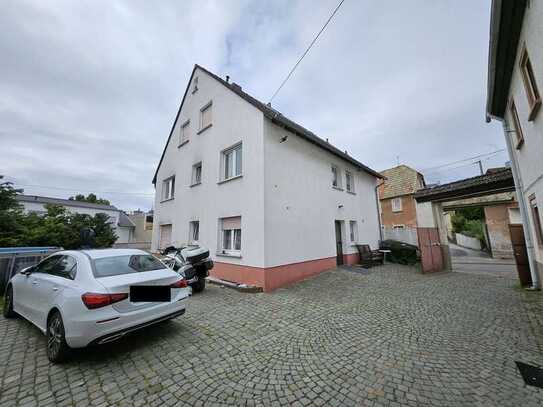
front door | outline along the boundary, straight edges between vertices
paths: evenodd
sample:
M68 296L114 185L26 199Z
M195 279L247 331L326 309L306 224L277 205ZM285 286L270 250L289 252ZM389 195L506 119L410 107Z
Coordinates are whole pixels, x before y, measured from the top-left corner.
M335 226L336 248L337 254L336 259L337 265L343 265L343 249L342 236L342 232L341 221L336 220L335 222Z
M532 284L528 258L524 234L523 230L523 226L518 224L511 224L509 225L511 240L515 261L517 268L517 272L522 286L528 286Z
M434 272L441 271L443 267L443 261L439 236L439 232L437 228L422 228L418 227L417 231L419 243L419 247L421 251L422 272Z

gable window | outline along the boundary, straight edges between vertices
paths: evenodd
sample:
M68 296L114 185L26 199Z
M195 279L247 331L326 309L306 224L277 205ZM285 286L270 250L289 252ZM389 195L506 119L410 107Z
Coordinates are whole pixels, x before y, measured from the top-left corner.
M395 212L401 212L402 210L402 201L401 197L397 197L399 198L394 198L391 203L392 205L392 211Z
M175 176L173 176L166 179L162 182L162 200L164 201L169 200L174 198L175 188Z
M199 221L192 221L190 222L189 223L189 243L194 243L198 241L199 239Z
M198 163L193 165L192 169L192 173L191 186L194 186L200 184L202 180L202 161Z
M539 245L543 247L543 230L539 211L535 195L531 195L529 198L530 205L532 213L533 223L537 238Z
M347 170L345 174L346 178L346 188L347 192L355 193L354 186L354 179L352 173L348 171Z
M226 218L221 218L219 223L220 227L220 232L221 236L220 241L220 253L226 254L239 255L241 250L241 217L230 217Z
M541 103L541 99L537 85L532 64L527 51L526 46L524 46L521 56L520 61L520 66L525 89L530 109L528 121L533 121L540 107Z
M224 181L242 175L242 143L225 150L221 153L222 179Z
M341 188L341 176L339 170L337 166L332 165L331 167L332 177L332 186L335 188Z
M354 243L358 241L358 231L357 222L355 221L351 221L349 222L350 228L350 240L353 244Z
M193 81L193 86L192 93L194 94L198 89L198 77L196 76Z
M524 143L524 139L522 129L520 123L516 106L513 99L511 99L510 103L510 107L509 107L515 134L516 138L516 149L520 149L523 143Z
M205 105L200 111L200 128L199 132L201 132L208 128L212 125L212 103L211 101Z
M179 144L177 145L181 146L185 144L185 143L189 141L190 129L190 120L187 120L186 122L182 124L180 129L179 136Z

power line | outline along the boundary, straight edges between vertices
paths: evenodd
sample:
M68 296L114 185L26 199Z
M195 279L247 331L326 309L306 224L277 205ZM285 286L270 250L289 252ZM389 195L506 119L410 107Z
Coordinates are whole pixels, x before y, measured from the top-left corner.
M495 151L489 153L481 154L475 156L460 160L451 162L437 166L433 167L430 167L422 170L419 172L426 172L432 170L437 169L464 162L476 159L493 155L497 154L501 152L506 151L505 147L504 149L495 150Z
M86 190L78 188L68 188L49 186L40 185L26 184L21 184L11 181L9 181L14 183L16 187L31 187L43 189L63 190L67 191L76 192L85 192L99 194L122 194L126 195L147 196L154 196L154 194L145 193L141 192L135 192L113 191L104 191Z
M315 43L321 34L326 28L341 6L345 0L341 0L330 16L326 22L311 42L307 48L290 71L286 77L278 88L274 93L268 102L271 103L274 98L289 79L299 64L303 59Z

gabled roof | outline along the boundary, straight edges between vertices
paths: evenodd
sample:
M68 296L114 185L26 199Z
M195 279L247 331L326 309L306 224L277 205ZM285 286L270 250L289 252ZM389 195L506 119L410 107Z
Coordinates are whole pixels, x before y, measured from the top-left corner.
M424 184L424 177L417 170L405 165L401 165L382 171L381 174L386 178L380 190L380 199L386 199L415 193L420 188L419 179L421 177Z
M269 119L275 124L283 127L310 142L349 162L364 171L378 178L383 178L382 175L352 157L316 135L302 126L289 119L276 110L260 101L243 91L241 87L235 83L227 82L218 76L197 64L195 64L186 88L183 98L172 127L161 157L153 178L153 184L156 184L157 174L164 157L167 147L169 143L186 97L196 69L200 69L237 95L252 105L259 110Z
M28 195L18 194L15 199L21 202L26 202L46 204L53 204L67 206L80 207L84 208L97 209L119 211L116 207L112 205L108 205L65 199L32 195Z
M487 104L486 108L487 114L487 121L490 121L489 115L503 118L508 100L507 100L523 21L524 14L526 7L526 0L493 0L491 10L490 35L488 65Z

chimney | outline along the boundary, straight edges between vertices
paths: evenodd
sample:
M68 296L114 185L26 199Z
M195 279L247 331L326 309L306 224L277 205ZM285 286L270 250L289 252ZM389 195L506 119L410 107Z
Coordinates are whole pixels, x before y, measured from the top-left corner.
M242 89L242 87L238 84L234 82L233 81L231 85L232 87L233 88L238 91L241 91Z

